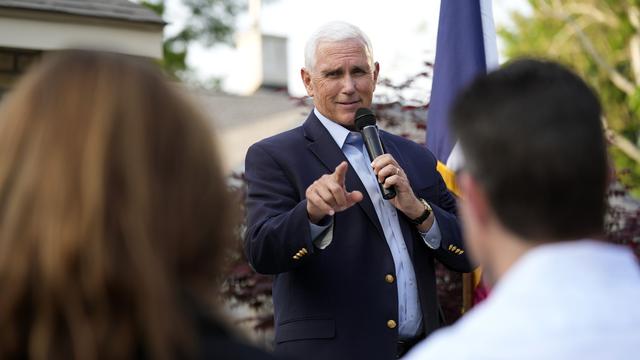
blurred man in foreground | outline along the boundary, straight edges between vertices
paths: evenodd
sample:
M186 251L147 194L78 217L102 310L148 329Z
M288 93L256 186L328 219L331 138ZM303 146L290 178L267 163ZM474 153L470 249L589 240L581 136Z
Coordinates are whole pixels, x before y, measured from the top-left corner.
M406 359L637 359L640 340L640 269L630 249L601 242L606 204L607 160L599 102L594 94L581 79L559 65L535 60L520 60L475 81L458 99L453 108L452 122L466 158L466 168L459 176L459 183L464 194L461 211L468 249L475 260L483 266L489 279L496 284L489 299L470 312L452 327L436 333L415 348Z

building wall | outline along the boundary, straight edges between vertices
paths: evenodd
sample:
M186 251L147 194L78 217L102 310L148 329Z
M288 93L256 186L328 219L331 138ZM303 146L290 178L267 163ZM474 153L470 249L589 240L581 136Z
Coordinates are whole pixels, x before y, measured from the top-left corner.
M262 35L262 73L263 77L262 82L262 86L277 88L287 88L288 80L287 49L287 38L283 37L267 35Z
M162 38L163 34L162 25L152 24L138 24L121 21L50 14L34 14L34 12L0 10L0 47L23 49L52 50L70 47L96 48L158 59L162 57Z

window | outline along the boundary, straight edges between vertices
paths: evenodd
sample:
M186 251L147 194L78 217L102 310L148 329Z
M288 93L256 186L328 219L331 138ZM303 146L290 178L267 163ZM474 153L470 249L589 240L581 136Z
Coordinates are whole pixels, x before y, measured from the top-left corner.
M0 74L10 74L19 75L23 73L28 67L32 63L40 56L40 52L31 50L0 48Z

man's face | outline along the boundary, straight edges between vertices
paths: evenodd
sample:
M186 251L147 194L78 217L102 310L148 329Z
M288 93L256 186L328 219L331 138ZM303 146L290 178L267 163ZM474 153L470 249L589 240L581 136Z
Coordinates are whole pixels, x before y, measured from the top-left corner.
M348 128L352 128L356 109L363 107L370 108L380 66L376 63L372 69L369 55L360 41L354 40L339 42L321 42L316 49L316 62L313 69L302 69L301 74L308 95L313 97L314 104L318 111L328 118Z

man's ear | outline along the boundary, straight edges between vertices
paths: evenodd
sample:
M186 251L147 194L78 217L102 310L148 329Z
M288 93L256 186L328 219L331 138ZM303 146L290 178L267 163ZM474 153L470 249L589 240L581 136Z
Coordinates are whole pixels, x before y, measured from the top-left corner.
M379 68L380 70L379 64L380 63L376 62L374 64L374 69L373 73L374 77L374 82L373 86L374 90L375 90L378 79L379 73Z
M302 80L308 95L312 98L314 96L313 89L311 82L311 76L310 72L306 69L305 68L301 68L300 72Z
M467 212L470 212L465 216L472 216L474 221L485 226L490 219L492 213L486 192L480 183L468 173L464 172L458 175L457 181L460 187L464 199L463 200L466 204Z
M378 62L375 62L374 65L374 81L376 84L378 79L380 67Z

